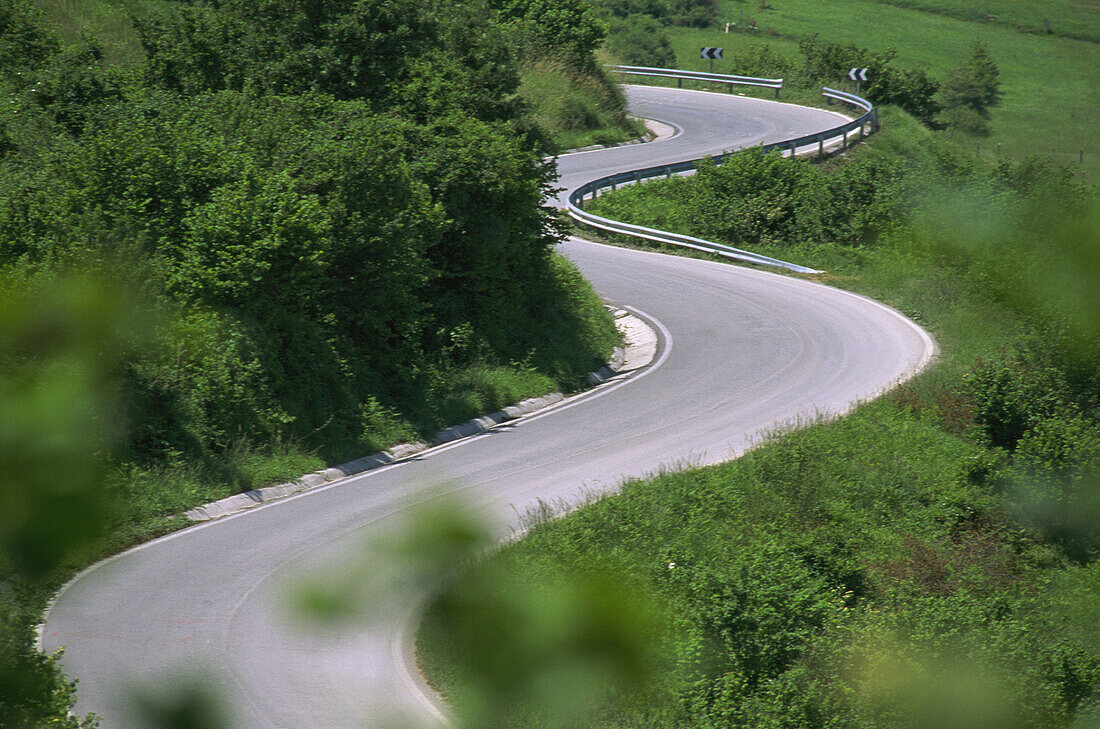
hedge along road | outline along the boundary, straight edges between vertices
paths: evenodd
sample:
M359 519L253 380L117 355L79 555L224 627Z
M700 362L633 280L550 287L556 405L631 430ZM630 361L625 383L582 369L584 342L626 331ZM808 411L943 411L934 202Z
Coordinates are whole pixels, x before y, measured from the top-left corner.
M363 541L394 526L417 504L457 491L477 506L504 535L522 511L542 500L575 500L581 493L614 488L624 477L643 475L669 464L718 462L737 454L778 423L843 411L919 370L932 356L933 343L921 329L887 307L855 295L799 279L707 261L597 245L573 238L561 246L610 302L635 309L658 331L659 351L654 362L540 414L420 454L410 460L226 518L183 530L115 557L83 573L60 594L44 625L43 646L51 652L63 647L66 673L79 681L77 711L98 713L105 729L140 727L131 706L136 685L157 696L178 691L183 677L201 675L218 687L230 706L232 725L243 728L326 729L396 725L395 719L438 724L440 713L409 666L411 598L356 624L325 628L299 621L287 607L288 585L364 558ZM563 185L575 185L617 169L683 159L836 126L836 114L735 96L632 86L627 90L633 113L674 124L680 133L665 141L562 156Z

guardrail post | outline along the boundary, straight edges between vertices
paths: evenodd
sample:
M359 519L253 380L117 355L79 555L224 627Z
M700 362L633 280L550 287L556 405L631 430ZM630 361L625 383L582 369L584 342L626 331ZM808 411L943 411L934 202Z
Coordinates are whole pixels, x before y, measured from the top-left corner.
M683 88L683 81L682 77L677 77L677 88Z
M672 171L671 166L667 166L669 167L666 167L666 179L671 179L672 175Z
M735 93L734 92L734 84L729 82L728 87L728 92L731 94Z
M818 152L819 159L824 157L824 138L819 135L817 139L819 147Z
M847 129L842 129L842 150L846 150L848 145L847 140Z

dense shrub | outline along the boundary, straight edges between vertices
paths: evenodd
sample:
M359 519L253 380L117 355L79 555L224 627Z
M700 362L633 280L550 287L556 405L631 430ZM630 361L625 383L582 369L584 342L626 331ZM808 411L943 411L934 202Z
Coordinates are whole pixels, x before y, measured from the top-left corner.
M940 108L933 97L940 86L921 69L899 69L890 65L897 52L893 49L874 52L851 43L844 44L822 41L815 35L803 39L799 45L804 60L799 73L803 84L835 84L846 78L850 67L865 67L870 69L870 78L861 91L866 98L879 105L894 104L924 123L930 123Z
M28 0L11 0L0 6L0 71L4 73L3 79L10 82L9 75L20 75L24 72L37 68L59 51L60 45L56 37L42 26L39 20L39 14Z
M696 176L641 189L627 189L597 202L595 208L612 217L646 219L647 224L725 241L740 248L764 245L787 246L797 241L846 246L862 246L893 226L898 214L904 211L907 202L899 194L905 185L902 165L885 158L868 158L847 166L834 174L826 174L807 161L786 159L777 154L750 150L732 157L719 166L708 162L700 164ZM669 203L656 206L652 202L667 196Z
M562 61L576 69L590 69L594 64L593 53L606 35L606 26L596 16L592 6L580 0L568 0L564 2L552 0L492 0L491 5L497 9L510 30L518 35L516 46L521 56L529 61L544 60L547 55Z
M798 63L795 59L789 56L773 51L770 44L747 45L741 50L726 57L728 68L732 74L789 80Z
M959 726L1069 727L1075 713L1085 712L1100 675L1100 661L1090 652L1086 614L1070 617L1092 576L1064 563L1049 573L1049 555L1006 520L987 479L974 477L972 465L983 449L887 403L874 405L848 419L791 434L729 464L629 483L621 491L558 521L538 525L525 540L492 561L491 569L527 576L615 567L666 605L668 634L653 636L665 653L662 672L648 692L614 697L601 709L599 727L678 726L690 727L831 726L891 727L936 726L926 698L937 695L947 715L966 717ZM456 627L435 618L428 651L446 650ZM443 600L474 599L474 585L457 584ZM527 707L517 707L511 726L531 725ZM459 685L466 664L451 665ZM1048 578L1070 583L1046 590ZM485 638L461 632L458 639Z
M589 369L604 353L576 346L574 335L589 325L576 322L565 348L532 339L529 320L540 315L534 301L568 312L573 304L555 303L559 284L548 248L556 240L539 205L549 179L545 164L519 141L467 117L447 116L426 127L371 115L360 101L337 102L321 94L279 99L225 91L181 103L158 97L155 116L148 107L122 107L72 153L46 155L47 173L38 181L49 190L51 209L36 205L41 190L26 184L8 192L5 236L24 253L24 260L41 264L61 256L112 255L137 249L159 262L158 284L166 296L193 310L221 312L205 320L245 346L223 345L225 352L241 352L233 367L253 383L244 389L265 394L281 405L260 407L250 423L237 420L243 409L213 405L223 396L185 388L208 380L165 376L146 367L134 382L135 408L165 422L137 427L151 439L134 447L140 453L193 452L195 443L225 443L229 433L253 435L278 431L351 447L362 428L355 404L374 396L389 404L412 404L421 389L413 363L445 354L447 366L527 360L564 381ZM476 347L452 348L453 332L465 329ZM180 397L197 397L199 402L170 404ZM218 357L218 345L204 351Z
M975 408L974 420L982 427L992 445L1012 450L1023 436L1043 419L1065 413L1067 409L1066 388L1062 373L1040 362L1027 361L1017 356L980 365L968 375L965 384Z
M989 119L989 109L998 103L1001 95L998 70L985 46L978 42L973 47L970 58L963 64L952 69L944 80L939 94L944 111L943 121L949 126L956 126L969 133L987 133L989 128L982 123Z
M638 15L647 15L663 24L703 28L712 25L717 17L718 6L716 0L597 0L594 4L597 10L608 17L625 18Z
M202 1L176 8L169 14L137 17L135 23L147 58L146 82L182 93L259 88L269 93L286 94L320 91L341 99L360 99L376 110L396 107L421 121L444 108L459 108L482 119L502 120L516 117L513 92L520 81L502 25L494 20L491 9L481 2L448 5L446 14L436 15L424 4L410 0L361 2L350 5L289 0L268 3L255 0L236 0L220 3Z
M606 47L621 64L667 68L675 67L676 58L669 38L662 27L653 17L646 15L633 15L623 19L612 19Z

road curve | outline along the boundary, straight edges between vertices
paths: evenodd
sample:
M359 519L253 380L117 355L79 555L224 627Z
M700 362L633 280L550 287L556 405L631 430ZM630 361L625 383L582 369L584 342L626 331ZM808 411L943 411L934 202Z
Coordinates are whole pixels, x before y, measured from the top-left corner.
M336 729L390 725L399 716L431 724L439 720L409 677L401 648L408 637L407 612L380 616L369 625L325 630L290 619L282 601L287 583L361 556L362 539L389 526L427 495L423 486L441 483L472 498L504 531L516 513L540 500L573 499L583 490L612 488L623 479L678 462L712 463L736 455L777 423L843 411L918 370L932 354L932 342L922 330L889 308L860 296L798 279L706 261L601 246L573 239L561 246L608 301L636 309L659 332L660 354L651 367L628 374L547 412L421 454L411 460L227 518L186 529L123 554L84 572L60 594L44 625L43 645L50 653L64 646L63 667L79 682L77 712L97 712L105 729L137 728L128 698L135 683L168 692L182 673L200 671L213 678L231 705L233 725L247 729ZM696 156L835 126L835 114L734 96L631 86L629 96L634 113L672 123L681 133L666 141L561 157L563 184L570 186L623 167Z

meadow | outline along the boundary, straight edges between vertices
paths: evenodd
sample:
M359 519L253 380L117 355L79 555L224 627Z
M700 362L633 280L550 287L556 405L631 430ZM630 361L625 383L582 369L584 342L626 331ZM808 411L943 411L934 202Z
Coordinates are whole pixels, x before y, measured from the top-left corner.
M744 69L732 67L728 58L765 44L778 53L797 58L799 39L812 35L836 43L850 43L875 51L896 49L895 65L922 69L937 79L965 60L976 40L986 45L1001 72L1003 99L993 110L989 137L967 137L959 141L990 159L1036 156L1062 163L1075 163L1086 181L1095 182L1100 174L1100 141L1095 132L1098 119L1096 95L1100 82L1100 13L1094 4L1074 2L1019 3L1006 0L975 5L948 0L919 2L873 2L866 0L772 0L765 3L724 1L719 4L718 26L704 29L669 26L667 30L680 68L705 71L708 63L698 56L701 46L723 46L725 61L716 62L716 72L745 73ZM840 77L823 81L851 91L851 81ZM745 23L734 32L724 33L725 24L743 18Z

